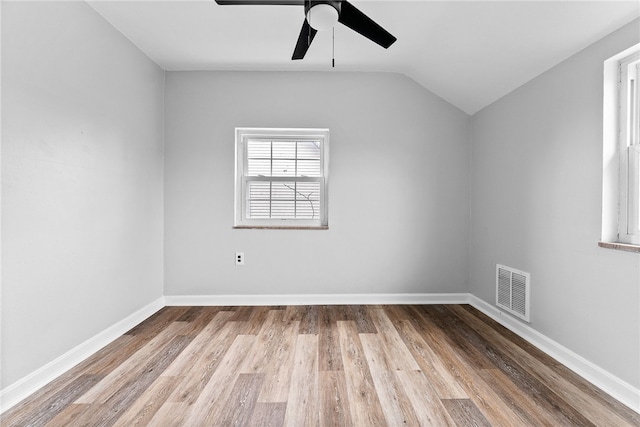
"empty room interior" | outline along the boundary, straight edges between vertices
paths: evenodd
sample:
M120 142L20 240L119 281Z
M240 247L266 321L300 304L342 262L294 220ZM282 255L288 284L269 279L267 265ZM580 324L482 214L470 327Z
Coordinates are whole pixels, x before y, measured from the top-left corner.
M0 425L43 425L363 425L616 425L640 425L640 6L637 1L201 1L1 1L1 244Z

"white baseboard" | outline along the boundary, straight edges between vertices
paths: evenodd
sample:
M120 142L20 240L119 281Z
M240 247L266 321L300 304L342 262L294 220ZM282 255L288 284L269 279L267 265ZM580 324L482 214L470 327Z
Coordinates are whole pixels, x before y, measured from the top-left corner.
M498 308L473 295L469 294L468 303L549 355L594 385L635 411L640 413L640 390L620 379L598 366L551 339L519 320L502 311Z
M195 295L188 296L171 295L160 298L78 346L19 381L0 391L0 413L5 411L123 334L165 306L210 305L236 306L245 305L303 305L388 304L470 304L496 321L554 358L590 382L635 411L640 413L640 390L637 389L513 317L473 295L465 293L419 294L344 294L286 295Z
M260 306L293 305L353 305L392 304L463 304L468 302L468 294L460 293L447 293L437 294L415 293L413 294L313 294L251 295L172 295L165 296L165 305L170 306Z
M0 413L4 412L59 376L67 371L122 335L165 306L163 297L156 300L77 346L23 378L4 389L0 390Z

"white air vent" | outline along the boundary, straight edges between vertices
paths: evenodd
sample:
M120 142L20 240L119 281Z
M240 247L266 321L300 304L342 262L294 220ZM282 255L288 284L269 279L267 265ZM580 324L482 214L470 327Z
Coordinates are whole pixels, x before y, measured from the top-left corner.
M498 264L496 267L496 301L497 305L512 314L528 322L529 322L530 276L531 274Z

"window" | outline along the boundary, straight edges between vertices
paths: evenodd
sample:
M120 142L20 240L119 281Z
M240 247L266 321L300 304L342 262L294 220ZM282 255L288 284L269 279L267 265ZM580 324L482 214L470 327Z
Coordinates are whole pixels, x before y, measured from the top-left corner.
M329 131L325 129L292 129L236 128L236 137L235 227L296 228L324 228L328 227L327 208L327 192Z
M619 223L618 238L620 242L635 244L640 244L640 84L640 52L620 61L619 70L619 138L620 172Z
M603 78L603 146L602 228L600 247L617 249L640 253L640 143L639 139L640 113L639 73L640 57L640 42L604 61Z

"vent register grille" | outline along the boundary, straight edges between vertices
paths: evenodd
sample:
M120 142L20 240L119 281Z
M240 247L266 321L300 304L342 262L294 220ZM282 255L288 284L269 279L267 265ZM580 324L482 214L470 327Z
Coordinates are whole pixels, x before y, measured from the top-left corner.
M530 293L530 274L508 267L501 265L497 265L496 270L496 301L497 305L512 314L528 322L530 313L529 305Z
M318 219L320 212L320 199L321 183L317 177L321 177L321 157L319 141L289 141L249 140L247 144L247 176L257 177L248 183L246 214L249 219Z

